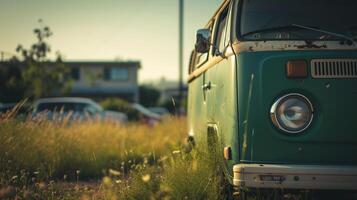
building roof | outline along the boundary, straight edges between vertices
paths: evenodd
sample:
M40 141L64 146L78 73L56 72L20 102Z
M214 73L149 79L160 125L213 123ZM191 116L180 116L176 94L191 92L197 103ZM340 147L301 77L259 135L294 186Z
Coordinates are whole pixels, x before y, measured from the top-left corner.
M136 67L141 68L141 64L140 61L66 61L62 62L66 65L71 66L114 66L112 65L123 67Z
M96 66L101 67L105 66L109 67L113 66L126 67L136 67L139 69L141 68L141 64L140 61L63 61L64 64L70 67L79 66ZM4 62L0 62L0 66L2 64L8 64L12 62L5 61ZM44 62L50 65L56 62ZM23 62L19 62L20 66L22 63Z

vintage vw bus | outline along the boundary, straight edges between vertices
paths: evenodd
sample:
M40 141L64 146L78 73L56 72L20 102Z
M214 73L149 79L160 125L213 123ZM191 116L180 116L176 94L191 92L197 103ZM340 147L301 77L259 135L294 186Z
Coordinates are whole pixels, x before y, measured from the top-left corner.
M238 0L226 0L209 21L205 27L197 32L197 41L190 62L188 82L189 86L188 109L189 135L197 142L206 143L216 137L224 158L225 176L231 184L238 187L259 188L272 188L346 190L357 190L357 11L357 1L353 0Z

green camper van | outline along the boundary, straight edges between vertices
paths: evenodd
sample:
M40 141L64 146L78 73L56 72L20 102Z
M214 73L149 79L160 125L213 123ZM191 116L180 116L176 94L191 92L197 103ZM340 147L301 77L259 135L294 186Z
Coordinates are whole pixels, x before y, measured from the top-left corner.
M275 188L323 190L357 190L357 11L357 0L225 0L204 28L197 31L195 49L192 53L189 68L188 122L189 136L199 143L210 145L213 139L217 141L223 159L224 175L231 185L241 188Z

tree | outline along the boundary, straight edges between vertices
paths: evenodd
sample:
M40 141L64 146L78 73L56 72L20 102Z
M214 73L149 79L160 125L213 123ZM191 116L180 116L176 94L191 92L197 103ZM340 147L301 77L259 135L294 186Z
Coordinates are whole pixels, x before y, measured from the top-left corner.
M56 62L53 63L48 60L48 55L51 51L50 46L47 41L53 34L51 30L48 26L43 25L42 20L39 20L40 28L35 28L33 32L36 36L37 40L31 47L27 49L22 46L24 45L18 45L16 51L20 53L22 57L21 61L23 65L22 76L24 84L26 87L25 97L36 98L45 97L68 92L70 89L70 85L71 81L69 79L70 70L63 64L60 54L57 54Z
M2 64L1 63L0 70L0 99L2 103L6 103L17 102L23 99L24 97L25 86L22 79L22 75L21 70L18 66L18 60L17 62L15 58L14 60L10 60L6 65Z

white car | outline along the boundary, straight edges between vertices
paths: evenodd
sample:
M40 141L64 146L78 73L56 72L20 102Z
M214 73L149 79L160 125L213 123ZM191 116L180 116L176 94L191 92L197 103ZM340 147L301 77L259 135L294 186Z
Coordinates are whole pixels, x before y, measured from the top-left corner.
M53 120L58 119L62 119L68 117L72 120L83 120L99 118L103 118L103 111L102 107L92 100L87 98L67 97L58 97L54 98L46 98L40 99L36 101L34 107L33 116L38 117L44 116L48 119Z
M111 111L104 111L102 107L94 101L90 99L86 98L72 97L57 97L55 98L46 98L40 99L34 103L34 108L33 115L35 118L39 118L43 117L50 120L61 120L67 118L69 118L71 122L77 120L81 121L93 119L114 121L121 122L126 122L126 115L122 113L114 113Z

